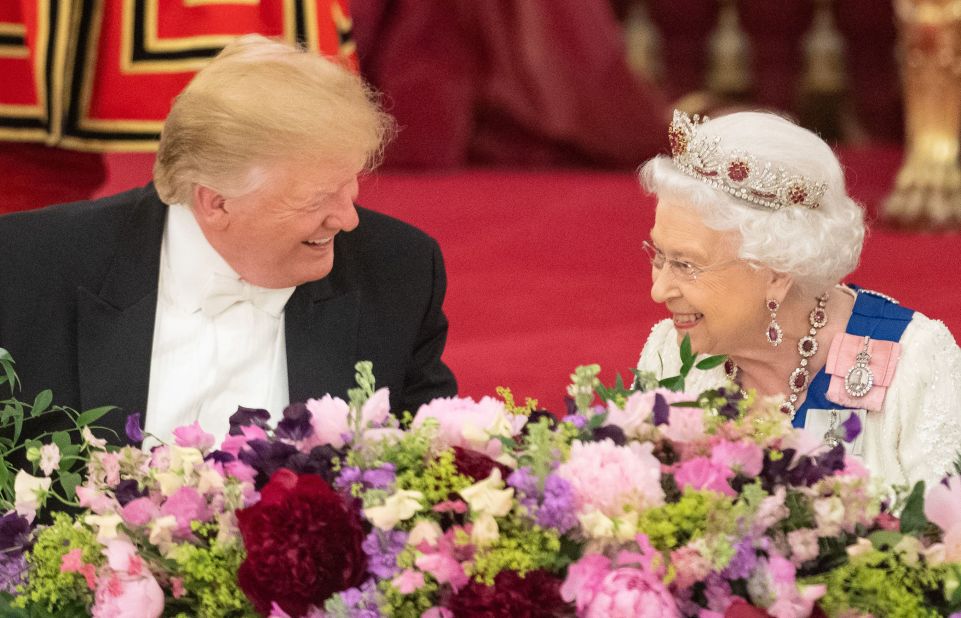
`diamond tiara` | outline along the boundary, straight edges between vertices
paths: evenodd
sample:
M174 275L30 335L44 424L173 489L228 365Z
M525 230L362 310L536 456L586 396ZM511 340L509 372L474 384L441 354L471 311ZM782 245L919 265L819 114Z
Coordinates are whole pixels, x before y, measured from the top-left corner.
M743 151L724 151L720 149L719 138L709 139L698 135L698 126L709 119L689 115L675 109L669 131L669 139L673 161L681 171L754 206L774 210L788 207L801 206L817 210L827 187L825 183L814 181L798 174L793 174L780 167L774 167L770 162L761 163L752 155Z

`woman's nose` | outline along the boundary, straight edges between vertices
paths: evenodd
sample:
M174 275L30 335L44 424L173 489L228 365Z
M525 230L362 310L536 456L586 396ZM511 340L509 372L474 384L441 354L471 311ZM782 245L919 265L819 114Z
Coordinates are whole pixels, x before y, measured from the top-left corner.
M666 301L679 295L675 279L669 268L664 268L658 269L652 269L652 278L651 297L657 303L665 303Z

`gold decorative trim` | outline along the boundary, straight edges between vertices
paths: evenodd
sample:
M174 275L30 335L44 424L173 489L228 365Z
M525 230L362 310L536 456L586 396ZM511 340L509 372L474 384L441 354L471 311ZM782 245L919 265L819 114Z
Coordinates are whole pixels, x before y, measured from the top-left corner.
M302 4L304 12L304 18L306 29L306 44L308 49L316 51L320 49L317 27L317 15L315 2L308 0L303 0Z
M176 52L187 51L199 48L222 47L238 36L234 34L200 35L183 36L172 39L163 39L159 37L159 0L145 0L145 17L144 32L145 36L144 45L145 50L154 53Z
M43 129L16 129L0 127L0 139L5 141L24 142L44 143L48 133Z
M68 135L62 138L57 145L68 149L87 152L155 152L158 145L157 140L100 139L80 138Z
M40 104L34 105L0 104L0 116L11 118L32 118L43 119L43 106Z
M25 24L20 23L0 22L0 36L13 36L26 37L26 28Z
M0 58L21 59L29 58L30 52L29 48L26 46L10 46L0 45Z
M133 60L133 45L135 10L135 0L124 0L122 15L121 44L121 63L120 70L127 74L174 73L195 72L202 68L209 62L210 58L195 58L171 60ZM147 32L146 37L150 37L150 24L148 23L143 25ZM149 23L151 12L148 5L147 12L147 19ZM154 30L156 26L156 15L154 11ZM150 0L156 9L156 0Z
M260 0L183 0L184 7L196 7L208 5L217 5L230 4L252 6L256 6L260 4Z
M66 110L66 104L70 97L70 86L72 82L72 69L74 51L71 33L76 32L79 25L80 12L70 3L60 3L61 14L57 17L57 34L55 41L54 57L52 63L52 82L50 86L53 95L51 99L50 120L48 130L47 144L54 145L58 143L63 133L64 122ZM102 2L97 2L98 6L102 13Z

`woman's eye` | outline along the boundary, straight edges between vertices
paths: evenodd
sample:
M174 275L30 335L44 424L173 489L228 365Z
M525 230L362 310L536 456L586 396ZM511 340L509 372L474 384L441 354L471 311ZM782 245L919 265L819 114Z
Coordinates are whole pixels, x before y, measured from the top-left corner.
M689 263L682 261L674 261L673 264L676 269L681 272L685 274L690 274L697 270L695 266Z

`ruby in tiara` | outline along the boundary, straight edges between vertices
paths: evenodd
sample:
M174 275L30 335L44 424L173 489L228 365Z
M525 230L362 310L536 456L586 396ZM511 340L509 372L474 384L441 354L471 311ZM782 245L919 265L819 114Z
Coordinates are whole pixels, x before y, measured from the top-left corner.
M735 159L728 164L727 174L730 179L735 182L740 183L748 178L750 171L750 165L745 160Z
M669 131L672 160L681 171L717 189L728 193L753 207L771 210L792 207L818 208L827 187L825 183L793 173L770 162L759 161L748 152L723 150L719 138L708 138L699 134L699 126L708 120L697 115L690 116L676 109Z

